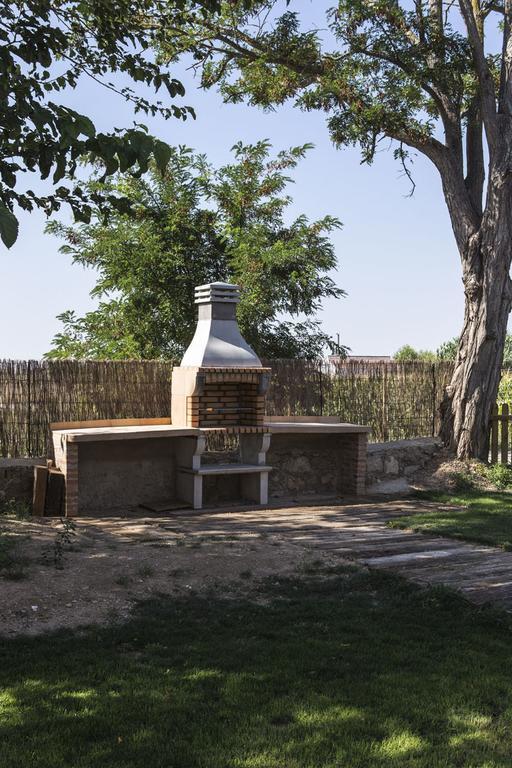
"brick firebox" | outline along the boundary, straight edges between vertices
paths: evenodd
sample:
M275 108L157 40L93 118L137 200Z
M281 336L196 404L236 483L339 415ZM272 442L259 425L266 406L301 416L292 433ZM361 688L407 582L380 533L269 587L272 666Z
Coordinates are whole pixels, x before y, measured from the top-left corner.
M172 385L172 421L174 425L205 428L231 428L234 432L236 427L263 427L265 419L265 395L269 384L271 372L269 368L177 367L173 370Z

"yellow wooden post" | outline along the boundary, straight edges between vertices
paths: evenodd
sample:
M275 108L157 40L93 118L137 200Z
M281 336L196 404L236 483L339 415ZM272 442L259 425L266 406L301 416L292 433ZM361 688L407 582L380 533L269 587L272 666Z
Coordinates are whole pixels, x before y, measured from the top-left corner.
M509 463L509 449L508 445L509 439L509 405L506 403L502 405L501 414L501 463L505 465Z
M498 431L499 417L498 406L497 404L493 406L491 420L491 463L494 464L498 462Z

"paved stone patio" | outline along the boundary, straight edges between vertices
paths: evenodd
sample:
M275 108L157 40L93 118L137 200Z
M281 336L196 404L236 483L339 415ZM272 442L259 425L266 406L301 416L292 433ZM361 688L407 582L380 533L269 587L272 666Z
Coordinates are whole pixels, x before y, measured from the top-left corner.
M294 543L352 560L368 567L388 570L422 584L444 585L462 592L467 599L480 604L491 602L512 611L512 554L493 547L459 542L453 539L429 536L387 528L386 523L395 517L424 511L435 506L410 500L380 501L342 505L304 506L258 510L217 510L175 513L172 517L149 519L97 518L88 522L122 536L139 535L142 523L146 532L159 539L178 534L221 541L228 538L242 539L256 535L278 536Z

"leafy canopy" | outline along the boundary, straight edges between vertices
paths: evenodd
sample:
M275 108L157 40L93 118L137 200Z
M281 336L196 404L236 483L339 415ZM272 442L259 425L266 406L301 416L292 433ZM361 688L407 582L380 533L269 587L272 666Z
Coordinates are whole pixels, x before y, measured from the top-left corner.
M459 342L459 337L454 337L454 338L442 344L436 353L437 357L442 360L448 360L455 361ZM505 338L503 362L503 366L508 368L512 366L512 334L507 333Z
M193 52L204 88L217 83L226 99L233 102L244 100L267 109L292 98L303 109L322 109L328 113L332 138L339 145L360 143L365 161L373 160L379 138L386 136L413 146L428 146L433 137L435 121L443 117L446 106L443 94L449 93L455 108L460 110L474 89L471 50L466 37L454 29L450 22L455 10L447 10L442 25L432 9L437 3L433 0L412 3L393 0L341 0L328 11L323 28L304 29L296 2L288 1L289 10L278 16L279 3L274 0L240 1L221 2L221 11L204 20L191 13L185 25L170 25L162 38L166 55L177 58L185 52Z
M403 345L394 355L393 358L396 362L434 362L436 359L436 353L429 350L417 350L410 345Z
M404 345L394 354L393 359L399 362L412 362L416 361L429 362L443 361L450 362L455 362L459 345L459 337L455 337L441 344L439 348L434 352L430 350L418 350L410 345ZM505 343L503 366L508 368L512 366L512 334L507 333Z
M316 26L304 25L299 0L289 0L284 14L278 0L224 0L219 11L204 21L191 12L183 23L168 24L160 49L171 61L192 54L203 87L217 86L228 102L247 102L270 110L290 99L301 109L324 111L332 139L336 146L359 145L364 162L371 163L380 144L388 147L390 139L396 156L411 180L411 151L421 152L434 163L440 174L459 250L466 248L468 235L482 223L486 155L482 136L486 138L490 156L503 125L499 115L512 112L512 69L510 65L512 10L505 1L465 0L446 3L440 0L338 0L325 14L320 9ZM504 57L499 50L488 54L484 47L486 30L496 37L502 36Z
M151 163L149 173L141 178L119 173L108 187L134 201L131 215L115 211L106 226L99 210L94 208L91 223L68 226L53 220L47 229L65 239L62 250L70 254L76 263L97 269L98 279L92 295L100 299L99 308L79 318L71 310L61 315L64 330L56 336L49 357L130 358L180 358L192 337L195 326L194 286L214 280L229 280L243 287L238 315L242 333L262 357L315 357L330 341L314 318L324 298L344 295L328 275L336 265L335 253L328 236L341 223L330 215L311 223L303 214L288 224L284 218L292 198L286 193L290 172L309 150L309 144L273 154L269 142L261 141L253 145L237 144L233 149L234 161L215 170L204 157L185 147L174 148L164 175ZM98 182L92 181L87 188L93 193ZM284 315L294 318L284 323Z
M116 130L111 133L98 133L91 119L65 104L66 91L79 87L81 77L90 77L132 103L135 113L157 114L184 119L192 113L192 108L145 99L130 86L117 87L108 78L113 74L167 93L166 100L185 95L183 85L170 75L166 67L156 63L153 48L159 45L168 14L172 12L174 23L179 23L179 13L186 3L155 0L117 0L107 3L102 0L15 0L2 4L0 23L0 223L0 237L7 247L13 246L18 234L16 207L30 211L38 207L50 215L64 203L68 204L77 220L88 221L93 207L104 202L121 210L127 207L127 201L111 193L105 199L100 186L87 193L81 185L58 184L67 176L73 178L80 158L86 155L93 161L101 163L104 176L131 169L139 173L146 171L151 157L161 169L167 164L170 150L166 144L150 136L142 124L124 131ZM34 172L43 180L50 179L48 194L38 194L20 181L25 172ZM212 0L187 3L187 12L205 16L218 5Z

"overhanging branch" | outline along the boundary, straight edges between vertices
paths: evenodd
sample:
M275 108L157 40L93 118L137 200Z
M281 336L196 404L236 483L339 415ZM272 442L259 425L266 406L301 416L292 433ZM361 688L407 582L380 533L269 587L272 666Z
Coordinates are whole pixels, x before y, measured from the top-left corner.
M504 0L504 20L502 56L502 60L500 76L500 83L499 104L498 108L499 112L503 114L512 115L512 0Z
M475 65L480 88L480 101L484 126L491 156L497 140L496 96L493 78L485 54L483 39L475 13L474 3L478 0L459 0L459 5L466 27Z

